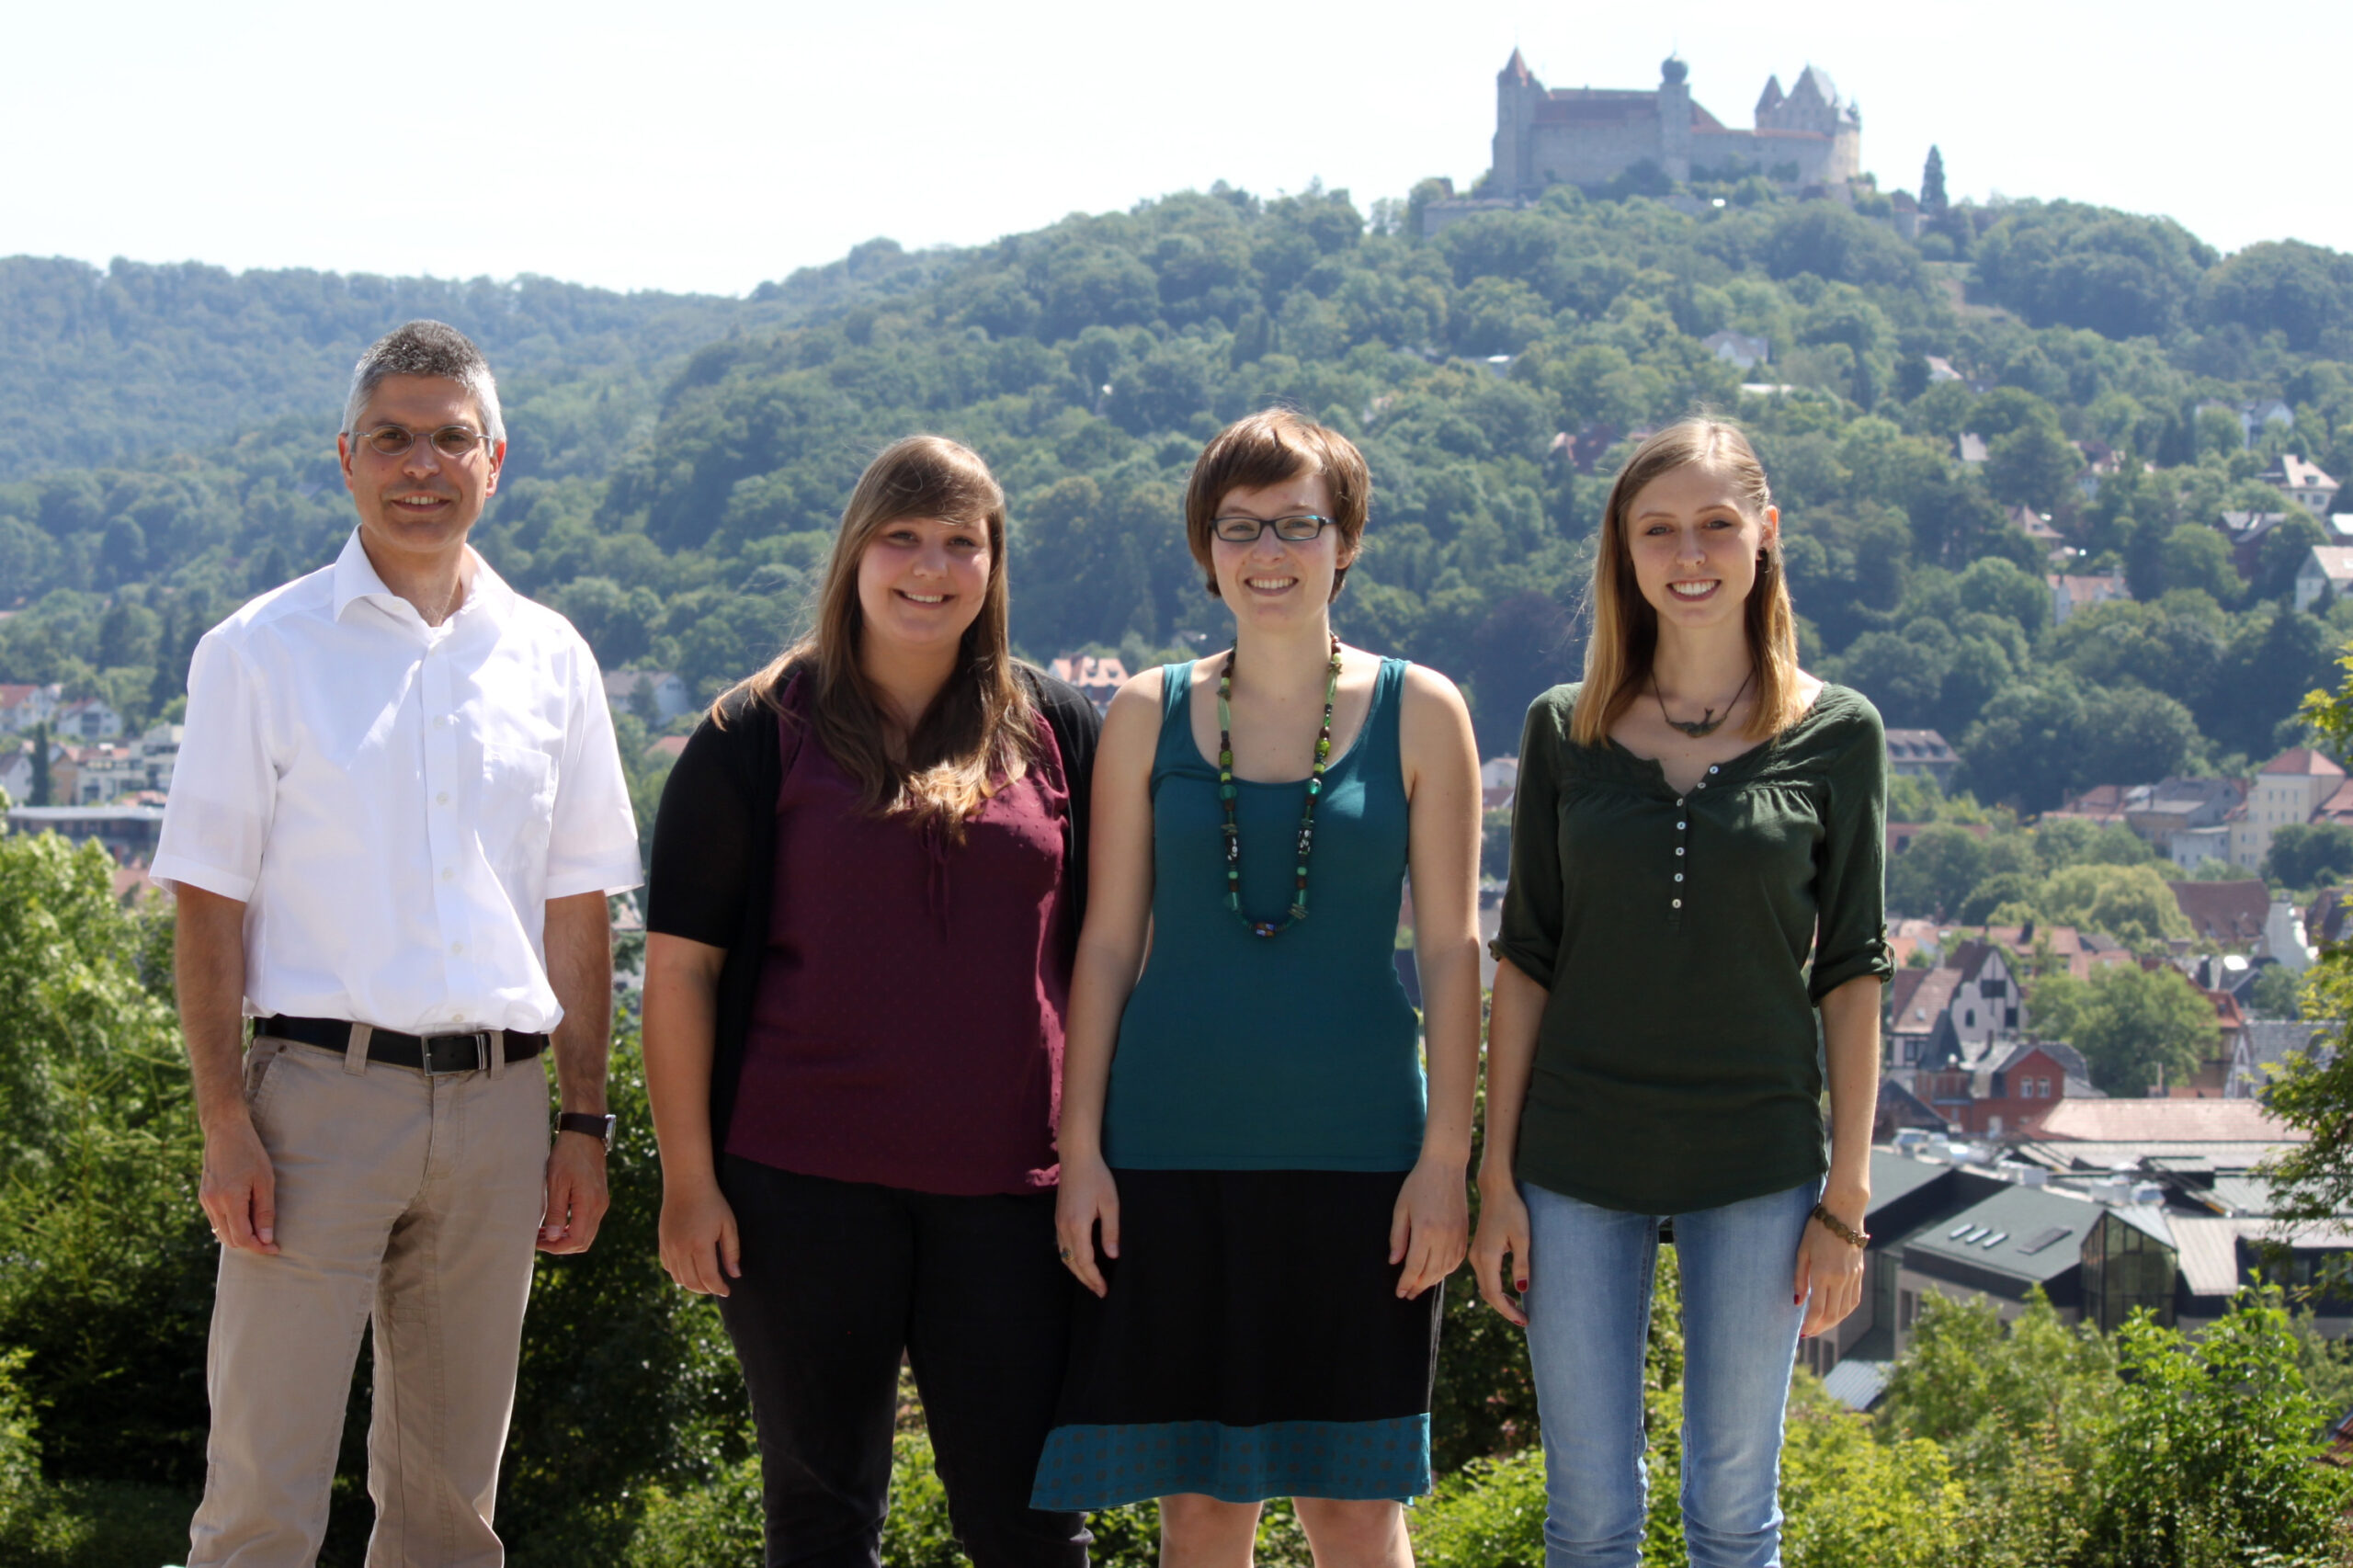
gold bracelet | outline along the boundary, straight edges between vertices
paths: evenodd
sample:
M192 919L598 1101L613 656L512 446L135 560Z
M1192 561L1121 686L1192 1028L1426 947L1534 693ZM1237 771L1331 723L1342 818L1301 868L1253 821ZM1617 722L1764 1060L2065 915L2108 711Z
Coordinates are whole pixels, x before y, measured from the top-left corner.
M1836 1236L1859 1250L1866 1248L1870 1239L1868 1233L1857 1231L1829 1212L1824 1205L1818 1202L1813 1209L1811 1217L1821 1223Z

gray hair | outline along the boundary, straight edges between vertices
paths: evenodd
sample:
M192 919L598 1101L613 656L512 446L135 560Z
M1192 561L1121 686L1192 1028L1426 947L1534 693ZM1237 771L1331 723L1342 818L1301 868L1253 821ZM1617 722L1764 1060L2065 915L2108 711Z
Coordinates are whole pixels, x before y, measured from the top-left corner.
M442 378L459 382L475 402L485 432L494 442L505 442L506 433L494 381L486 360L477 347L457 329L436 320L413 320L370 345L355 367L342 422L342 434L351 435L369 398L381 381L392 375Z

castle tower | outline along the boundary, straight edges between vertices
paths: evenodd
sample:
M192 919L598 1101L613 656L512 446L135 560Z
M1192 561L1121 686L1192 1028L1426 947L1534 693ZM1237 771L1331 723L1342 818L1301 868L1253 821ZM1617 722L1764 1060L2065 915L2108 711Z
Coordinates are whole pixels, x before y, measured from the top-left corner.
M1785 102L1785 96L1776 74L1768 75L1768 82L1756 107L1754 124L1760 129L1770 128L1774 122L1768 118Z
M1545 97L1545 89L1528 66L1517 46L1497 77L1496 129L1492 148L1492 195L1507 198L1520 196L1536 184L1530 160L1530 139L1535 106Z
M1688 83L1688 64L1672 55L1661 63L1661 85L1656 95L1660 164L1669 177L1679 182L1690 177L1693 118L1691 97Z

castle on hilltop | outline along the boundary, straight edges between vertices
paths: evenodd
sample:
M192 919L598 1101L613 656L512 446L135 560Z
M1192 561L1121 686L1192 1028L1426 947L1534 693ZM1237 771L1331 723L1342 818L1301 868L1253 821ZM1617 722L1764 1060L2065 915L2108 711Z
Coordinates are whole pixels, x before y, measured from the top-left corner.
M1671 57L1663 63L1661 83L1654 91L1545 87L1516 48L1497 79L1497 115L1491 176L1483 193L1488 199L1532 199L1552 184L1600 187L1648 161L1674 181L1757 174L1789 186L1827 186L1849 180L1860 173L1859 115L1854 103L1842 103L1826 74L1809 63L1788 94L1770 77L1756 107L1754 130L1729 129L1690 97L1686 62Z

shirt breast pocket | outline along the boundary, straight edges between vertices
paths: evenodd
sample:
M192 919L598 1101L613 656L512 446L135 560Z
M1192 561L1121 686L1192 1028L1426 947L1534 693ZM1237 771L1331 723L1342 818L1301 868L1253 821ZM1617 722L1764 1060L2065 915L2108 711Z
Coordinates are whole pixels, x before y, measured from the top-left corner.
M483 745L480 831L483 851L494 866L536 872L543 867L550 839L557 779L555 757L528 746Z

